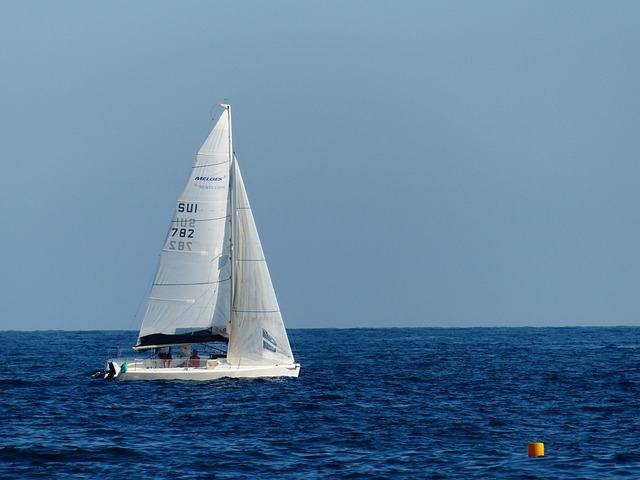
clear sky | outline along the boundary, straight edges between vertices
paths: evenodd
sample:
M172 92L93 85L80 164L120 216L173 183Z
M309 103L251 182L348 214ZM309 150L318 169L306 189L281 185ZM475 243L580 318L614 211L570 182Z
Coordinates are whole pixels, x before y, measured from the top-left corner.
M2 202L0 329L137 329L174 206L198 150L226 98L234 110L234 141L287 327L504 326L640 325L640 2L540 1L290 1L86 2L3 2L0 20L0 198Z

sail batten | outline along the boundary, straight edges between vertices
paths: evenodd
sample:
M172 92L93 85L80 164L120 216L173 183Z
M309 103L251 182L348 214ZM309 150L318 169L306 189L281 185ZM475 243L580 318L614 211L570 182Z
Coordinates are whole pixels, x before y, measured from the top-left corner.
M233 312L234 314L249 313L253 314L260 313L270 313L281 314L280 310L238 310L234 309Z
M194 169L208 167L213 166L220 165L224 164L228 162L228 159L226 155L225 155L224 159L221 159L221 161L215 163L211 163L195 165L191 168ZM200 160L204 157L216 155L221 155L219 154L211 154L201 153L199 154L198 155L198 160Z
M211 285L213 284L225 282L230 280L229 278L225 278L225 279L218 280L210 282L194 283L154 283L153 286L182 286ZM152 298L156 298L154 297L149 297Z

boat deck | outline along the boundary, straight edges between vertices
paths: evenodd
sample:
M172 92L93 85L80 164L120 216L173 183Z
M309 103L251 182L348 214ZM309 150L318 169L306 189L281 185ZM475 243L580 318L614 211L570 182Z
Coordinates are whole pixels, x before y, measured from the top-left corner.
M193 359L182 357L171 359L161 359L154 357L152 358L120 358L108 360L107 366L112 363L117 365L117 372L116 379L121 380L207 380L227 377L242 378L275 377L298 377L300 369L300 364L274 365L230 365L225 358L201 359L196 363Z

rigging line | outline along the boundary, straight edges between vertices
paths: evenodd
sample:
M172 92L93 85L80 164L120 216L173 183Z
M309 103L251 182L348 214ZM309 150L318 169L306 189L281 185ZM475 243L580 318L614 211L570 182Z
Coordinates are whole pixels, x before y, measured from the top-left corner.
M210 118L212 122L215 122L216 120L220 115L219 113L222 109L220 103L216 103L211 107L210 112ZM226 100L225 98L225 104L229 102L226 102L227 98ZM214 110L216 110L215 115L214 114Z
M299 357L299 353L295 339L295 336L291 337L288 334L287 337L290 341L290 347L294 356L294 358L298 358ZM284 332L289 333L287 332L286 331L286 327Z
M138 308L137 308L133 318L130 322L130 327L134 320L138 323L138 328L140 327L140 323L137 319L142 310L143 303L147 300L151 293L151 290L153 285L153 281L157 273L158 267L157 265L156 267L149 276L149 280L146 283L147 287L142 293L139 303Z
M213 105L210 110L210 116L211 128L208 129L211 130L221 115L225 108L221 106L220 102L218 102ZM229 100L230 99L226 98L224 100L224 104L229 104Z

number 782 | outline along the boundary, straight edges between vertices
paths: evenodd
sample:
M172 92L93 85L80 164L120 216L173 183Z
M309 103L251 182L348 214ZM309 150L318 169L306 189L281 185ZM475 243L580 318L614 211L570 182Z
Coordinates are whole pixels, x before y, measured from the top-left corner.
M173 240L169 242L169 250L188 251L192 251L192 242L178 241L173 241Z

